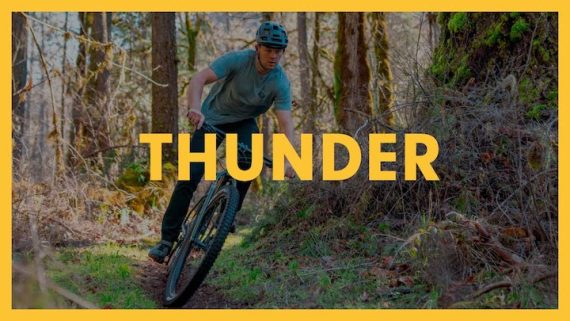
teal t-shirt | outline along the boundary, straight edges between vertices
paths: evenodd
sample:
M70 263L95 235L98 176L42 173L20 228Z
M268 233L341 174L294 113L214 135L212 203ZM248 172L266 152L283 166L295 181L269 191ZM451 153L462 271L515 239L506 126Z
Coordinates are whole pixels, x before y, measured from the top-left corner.
M263 75L258 74L255 65L255 50L249 49L228 53L214 60L209 66L217 76L218 80L213 86L208 95L202 104L202 112L207 122L214 125L235 122L256 117L265 112L273 105L278 110L291 110L291 102L290 83L281 65L277 65L274 69Z

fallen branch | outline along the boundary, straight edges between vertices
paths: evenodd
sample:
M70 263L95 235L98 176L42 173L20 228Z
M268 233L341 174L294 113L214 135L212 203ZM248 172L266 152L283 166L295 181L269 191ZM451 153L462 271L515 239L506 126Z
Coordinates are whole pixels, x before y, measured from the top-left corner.
M485 286L477 291L471 295L471 299L474 299L484 294L499 288L509 288L514 286L513 282L509 280L503 280ZM554 272L547 273L536 278L531 281L531 285L559 275L557 271L552 271Z
M550 278L553 278L558 276L558 271L553 271L549 273L547 273L545 274L536 278L532 281L533 284L541 282Z
M447 218L471 228L476 231L480 238L481 244L490 247L493 251L500 258L505 262L511 265L518 265L523 263L524 261L521 257L514 253L503 245L478 221L467 219L463 214L453 211L446 214Z
M505 247L490 234L480 223L481 222L467 220L477 231L482 238L482 241L487 245L492 248L495 253L504 261L512 265L517 265L523 263L524 260L522 258Z
M503 280L503 281L496 282L485 286L470 296L473 300L474 299L484 294L499 288L509 288L513 285L511 281L507 280Z

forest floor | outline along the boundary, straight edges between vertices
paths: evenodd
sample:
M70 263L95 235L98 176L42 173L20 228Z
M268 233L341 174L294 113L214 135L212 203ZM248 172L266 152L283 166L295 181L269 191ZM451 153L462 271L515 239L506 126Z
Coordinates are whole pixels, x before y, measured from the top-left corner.
M315 308L361 308L384 309L439 308L451 305L458 308L551 308L556 306L556 296L546 290L555 279L547 280L539 287L530 285L518 286L514 289L500 288L473 299L460 294L474 288L474 283L445 293L421 282L419 275L406 263L391 264L392 256L377 258L371 256L357 257L331 252L324 243L316 243L307 251L301 252L293 251L289 253L279 245L269 252L248 241L250 228L241 227L236 233L230 235L218 259L203 284L184 307L188 309ZM166 280L166 265L152 262L147 256L147 250L152 244L148 242L127 245L112 243L60 249L55 253L53 260L46 260L47 275L58 285L74 293L99 307L108 309L139 308L162 308L162 295ZM55 304L43 302L15 302L14 307L47 307ZM61 297L55 307L70 307L70 302L62 302ZM485 275L484 283L500 276Z
M156 307L160 308L162 304L162 298L167 276L166 267L160 264L154 263L149 260L137 262L136 267L137 279L140 285L145 291L150 298L156 302ZM200 288L183 308L192 309L213 309L236 308L243 308L245 305L238 302L233 302L227 298L214 286L205 281Z
M199 289L184 307L190 309L245 309L274 308L307 309L338 308L375 309L486 308L556 308L558 304L557 276L538 271L533 276L528 269L482 269L468 277L451 280L453 268L440 259L428 260L403 246L421 240L412 241L416 228L423 233L440 227L429 221L423 226L406 229L393 220L364 225L348 216L330 217L322 224L310 225L311 215L307 209L295 214L300 224L269 229L265 234L259 232L267 225L259 215L259 208L266 200L261 198L245 203L237 218L237 232L229 235L215 264ZM42 268L55 286L43 290L36 277L26 277L16 269L13 275L13 308L63 308L86 307L62 294L64 289L100 308L111 309L162 309L162 295L166 280L166 265L154 263L147 256L148 249L157 241L160 225L159 213L153 217L141 218L132 217L126 226L114 221L99 230L89 227L85 221L67 222L67 229L60 232L51 225L48 230L57 233L71 232L72 239L53 247L45 245L40 256ZM38 258L33 247L20 240L13 255L14 262L38 271ZM104 233L104 237L91 237L98 233ZM101 227L101 223L91 223L95 226Z
M167 273L165 264L158 264L148 258L145 260L138 260L135 265L137 281L151 299L156 302L156 307L160 308L162 304L163 291L166 285ZM197 291L183 308L190 309L224 309L229 308L233 309L246 308L248 304L241 302L231 300L222 293L217 286L211 284L207 278ZM240 239L241 237L234 237L230 235L227 243L235 242L235 239Z

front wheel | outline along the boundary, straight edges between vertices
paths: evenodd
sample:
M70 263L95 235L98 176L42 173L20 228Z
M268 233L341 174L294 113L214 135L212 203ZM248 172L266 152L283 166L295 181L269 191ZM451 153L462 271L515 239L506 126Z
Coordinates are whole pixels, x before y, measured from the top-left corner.
M203 205L207 207L203 215L196 217L196 222L199 226L196 235L187 234L179 246L170 268L163 300L166 307L182 307L196 291L206 276L220 252L233 222L239 201L239 195L237 189L232 185L227 185L220 188L208 204Z

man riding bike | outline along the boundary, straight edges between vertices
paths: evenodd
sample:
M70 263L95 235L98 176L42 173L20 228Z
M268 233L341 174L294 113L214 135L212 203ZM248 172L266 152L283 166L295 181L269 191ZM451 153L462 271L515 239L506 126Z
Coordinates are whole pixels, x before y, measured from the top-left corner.
M251 148L252 134L260 132L256 122L256 117L266 112L273 105L278 119L280 130L291 142L294 128L291 113L291 95L289 81L284 69L278 64L288 44L287 33L283 26L275 22L269 21L262 23L257 31L255 50L249 49L227 53L213 61L208 67L200 71L191 79L188 92L189 120L197 128L191 139L190 152L204 152L204 131L201 127L204 121L217 127L227 133L237 133L238 142ZM169 254L180 231L181 225L193 195L204 173L204 163L190 163L190 180L177 182L162 221L161 234L161 241L148 252L149 257L161 264ZM240 197L237 210L240 210L251 181L237 181L237 187ZM200 103L204 85L216 82L200 107ZM286 161L285 173L287 177L294 177L294 172ZM250 163L242 161L238 164L241 169L250 168ZM222 141L218 140L218 147Z

